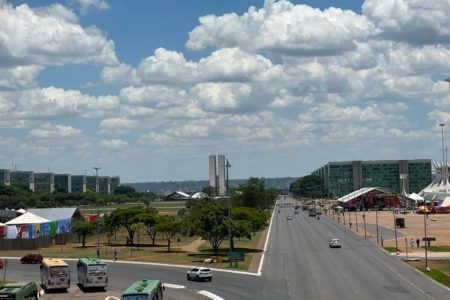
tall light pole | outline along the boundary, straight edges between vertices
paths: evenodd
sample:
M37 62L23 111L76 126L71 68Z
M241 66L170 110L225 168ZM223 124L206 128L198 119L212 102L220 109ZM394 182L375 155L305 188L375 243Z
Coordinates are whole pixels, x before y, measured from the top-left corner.
M444 165L445 160L444 149L444 131L443 133L444 129L445 123L439 123L440 128L441 126L441 131L442 147L442 162ZM448 80L450 81L450 77Z
M97 238L97 258L100 258L99 241L99 224L100 220L99 211L99 203L97 202ZM102 169L99 167L93 167L94 170L95 168L96 174L96 192L99 192L98 181L98 170Z
M427 248L427 238L426 221L426 215L427 213L425 209L424 212L424 231L425 239L424 237L425 247L425 265L427 272L428 270L428 265Z
M395 215L394 208L392 206L392 197L391 199L391 207L393 215L394 223L394 229L395 239L396 253L398 252L398 248L397 233L396 226L397 228Z
M226 194L228 198L228 228L229 248L229 263L231 268L232 266L231 256L232 248L232 244L231 225L231 199L229 191L229 169L231 165L228 160L225 160L226 176Z

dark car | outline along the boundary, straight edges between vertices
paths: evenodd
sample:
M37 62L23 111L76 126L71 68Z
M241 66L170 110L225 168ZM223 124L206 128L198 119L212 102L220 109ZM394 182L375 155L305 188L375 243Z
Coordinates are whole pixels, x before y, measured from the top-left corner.
M40 254L35 253L31 253L24 256L20 259L20 261L22 264L27 263L33 264L37 263L41 263L43 259L42 255Z
M1 258L0 260L0 269L3 269L4 265L4 262Z

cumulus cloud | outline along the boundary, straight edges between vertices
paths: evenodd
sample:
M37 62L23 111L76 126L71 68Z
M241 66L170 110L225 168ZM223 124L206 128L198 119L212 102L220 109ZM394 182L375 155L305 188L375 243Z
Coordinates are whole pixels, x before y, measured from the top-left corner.
M186 48L193 50L200 50L209 47L221 48L238 46L243 49L259 51L263 50L294 55L317 56L341 53L355 48L355 42L364 40L377 32L375 27L366 18L351 11L332 8L322 11L306 5L295 5L285 0L278 1L266 0L263 8L259 9L252 7L241 16L233 13L220 16L208 15L199 18L200 25L190 32Z
M56 116L72 116L91 117L104 115L107 111L116 110L119 106L119 101L116 96L102 96L96 97L82 93L76 90L65 90L60 88L50 87L40 89L34 89L19 91L0 93L0 102L1 106L0 115L1 119L26 118L42 118Z
M75 4L79 5L80 9L80 11L83 15L88 13L87 12L92 9L101 10L106 10L110 8L110 6L107 1L103 0L72 0Z
M128 147L128 143L119 139L113 139L111 140L104 140L100 141L100 146L109 149L114 149L114 150L126 148Z
M126 117L117 117L115 118L107 118L101 121L99 126L100 128L100 134L115 134L122 135L128 133L133 129L137 127L140 124L135 120L133 120Z
M381 35L387 38L399 41L404 41L414 45L438 43L445 44L450 42L450 2L446 0L423 1L419 0L366 0L363 5L363 12L366 17L382 30Z
M81 133L81 130L74 128L70 126L65 126L60 124L54 125L48 122L42 124L39 128L31 129L28 133L28 137L32 138L45 139L53 139L70 138L77 135Z
M78 63L108 65L114 65L118 62L115 54L114 43L106 38L100 30L95 27L84 28L76 23L77 19L73 12L58 3L49 7L33 9L24 4L15 7L11 4L3 3L0 7L0 18L2 22L0 29L0 67L8 67L28 65L61 65L71 63Z

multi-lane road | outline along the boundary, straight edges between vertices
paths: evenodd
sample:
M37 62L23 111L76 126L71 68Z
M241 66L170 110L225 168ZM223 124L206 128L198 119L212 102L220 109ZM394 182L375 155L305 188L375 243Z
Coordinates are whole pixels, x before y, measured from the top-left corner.
M159 266L143 264L109 263L109 286L104 293L84 293L74 286L69 294L61 294L45 295L49 299L104 299L108 296L118 296L132 281L144 278L157 278L166 283L185 286L182 290L166 289L166 299L205 299L197 292L207 291L225 299L378 299L450 299L450 290L432 281L398 259L385 253L372 244L324 215L318 220L302 212L294 215L294 207L282 207L279 213L275 209L261 276L215 271L212 282L187 282L185 275L187 268ZM12 261L8 267L8 279L39 280L38 266L21 265L16 261ZM342 248L329 249L328 241L332 238L340 238L343 244ZM280 204L294 201L287 198L280 198ZM76 274L72 271L72 283L76 283ZM293 215L293 220L287 220L288 213Z

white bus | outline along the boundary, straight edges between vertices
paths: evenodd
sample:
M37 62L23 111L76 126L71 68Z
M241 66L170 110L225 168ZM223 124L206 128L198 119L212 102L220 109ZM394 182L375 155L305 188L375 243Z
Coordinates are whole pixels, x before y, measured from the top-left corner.
M70 271L69 267L67 263L60 259L43 259L41 263L40 270L41 284L45 290L56 289L68 289L70 286Z
M108 283L107 266L104 262L99 259L95 258L79 258L77 265L77 275L79 284L84 287L107 287Z

